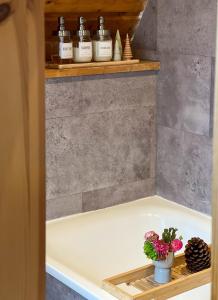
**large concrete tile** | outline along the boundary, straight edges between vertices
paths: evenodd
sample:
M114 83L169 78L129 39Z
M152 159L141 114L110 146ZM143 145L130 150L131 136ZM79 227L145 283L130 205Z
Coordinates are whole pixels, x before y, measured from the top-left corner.
M151 143L154 143L155 128L154 124L155 120L154 110L151 106L139 109L133 109L116 111L112 111L96 114L90 114L79 117L51 119L47 121L47 154L46 158L47 162L47 198L51 199L100 188L111 186L115 184L140 180L144 180L151 177L152 172L151 151Z
M211 212L211 199L212 177L212 146L211 139L204 137L196 135L190 134L185 134L184 143L184 154L182 174L181 182L183 198L185 200L185 204L190 207L201 211L210 214Z
M87 192L82 194L83 207L83 211L87 211L94 210L111 206L127 202L155 194L155 182L154 177L146 180L121 184L106 188Z
M144 107L136 109L119 110L100 113L83 115L76 117L59 118L47 120L46 125L47 129L46 134L47 143L46 148L48 153L53 152L65 152L74 144L92 144L105 143L110 145L116 142L118 143L131 143L131 145L135 145L142 143L150 144L151 135L154 134L155 116L153 107Z
M216 0L164 0L158 0L158 41L157 43L159 52L173 52L179 54L188 54L197 55L214 56L215 50L216 15L217 4Z
M81 95L81 104L83 108L83 113L88 113L108 111L119 109L123 109L136 107L141 106L147 106L156 105L156 93L157 75L152 75L142 76L141 74L135 75L127 75L118 76L99 77L97 81L90 77L86 78L83 78L82 84Z
M176 130L161 126L158 126L157 149L157 163L156 184L157 194L161 195L167 198L167 199L179 202L181 201L181 192L180 187L181 177L183 165L183 153L184 133Z
M64 197L59 197L55 199L47 200L46 203L46 219L48 220L56 218L62 217L73 214L82 212L82 194L74 194L76 195L72 195Z
M86 299L77 293L73 290L68 287L52 276L50 274L46 273L46 300L89 300L87 299Z
M82 79L78 78L47 80L45 85L46 99L46 119L61 117L73 116L90 113L107 111L142 106L156 105L156 86L157 76L154 74L134 74L136 75L128 74L121 75L99 76L97 78L89 76Z
M158 88L158 124L161 125L198 134L210 136L210 121L211 113L210 115L211 95L211 58L201 56L199 57L195 56L183 55L161 54L161 65L162 65L159 77Z
M62 198L73 194L74 193L80 193L83 189L83 185L82 180L83 178L80 174L79 177L76 171L80 171L82 169L70 169L70 167L65 171L62 170L62 173L67 173L64 175L58 173L51 177L47 177L46 182L46 196L47 200L50 200Z
M213 56L211 66L211 80L210 97L210 137L213 137L213 133L214 117L214 107L215 91L215 64L216 60Z
M186 132L159 126L158 131L157 179L157 193L162 196L168 199L192 208L209 214L211 210L211 163L212 153L211 139L203 136L192 134Z
M80 102L81 94L81 80L78 78L62 78L58 79L52 79L46 81L45 88L46 112L46 119L60 117L76 115L81 112L81 100Z

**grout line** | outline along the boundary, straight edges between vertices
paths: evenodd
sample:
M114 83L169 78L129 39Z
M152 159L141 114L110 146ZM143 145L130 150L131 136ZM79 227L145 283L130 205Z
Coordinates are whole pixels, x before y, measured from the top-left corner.
M46 118L46 122L48 120L55 119L72 118L80 118L80 116L92 115L99 114L107 113L118 112L134 110L140 110L142 108L146 108L150 109L155 108L156 104L152 105L150 104L148 105L137 105L131 106L124 108L120 108L110 110L106 110L94 112L81 113L77 114L61 116L53 117Z
M210 54L212 55L195 54L191 53L181 53L176 50L162 50L162 51L158 49L157 50L157 51L160 56L159 58L161 58L161 54L166 55L171 56L169 55L176 56L187 56L200 57L211 58L215 58L214 55Z
M61 199L67 197L78 195L82 195L81 196L85 193L93 192L98 191L104 190L106 189L115 188L120 186L124 186L130 184L136 183L143 182L151 180L155 180L155 177L151 177L141 180L127 181L122 183L118 183L114 185L104 186L106 187L97 188L90 190L82 191L78 193L72 194L72 193L55 197L53 198L46 199L46 201L52 201L57 199Z
M162 127L173 130L177 132L182 132L186 134L197 136L206 138L211 140L211 137L208 131L208 135L201 134L187 131L182 129L173 128L159 123L157 123L157 128L160 127ZM207 143L210 144L210 142Z

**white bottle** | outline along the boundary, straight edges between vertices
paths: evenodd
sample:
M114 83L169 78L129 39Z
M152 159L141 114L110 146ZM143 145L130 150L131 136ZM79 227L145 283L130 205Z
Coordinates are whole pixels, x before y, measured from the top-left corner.
M104 62L111 61L112 59L113 54L112 47L112 39L110 35L110 31L104 29L104 19L105 18L101 17L99 19L99 30L97 30L96 34L93 40L93 45L94 61L99 62Z
M92 60L93 53L92 50L92 42L90 36L90 31L85 29L84 22L85 24L85 19L82 17L79 18L80 27L78 31L77 32L77 36L74 42L74 62L78 63L82 63L91 62Z
M52 54L51 58L53 63L62 64L69 64L73 62L73 43L71 37L71 33L70 31L65 29L65 21L63 16L62 16L58 18L58 29L56 33L54 34L58 36L58 40L56 43L56 50L55 48L56 53L54 54Z

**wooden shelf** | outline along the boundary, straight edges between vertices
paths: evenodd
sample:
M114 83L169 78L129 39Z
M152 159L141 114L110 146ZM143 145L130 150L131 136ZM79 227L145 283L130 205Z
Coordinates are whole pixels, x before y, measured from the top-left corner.
M128 32L131 37L134 33L136 28L140 21L143 12L148 4L148 0L95 0L44 0L45 6L45 34L46 56L47 61L51 59L52 54L56 53L56 39L53 35L53 33L57 28L57 18L61 15L65 16L66 29L75 30L78 26L78 16L84 16L87 20L86 26L93 34L96 30L97 22L97 18L101 15L105 17L106 24L105 25L111 32L112 38L114 39L118 27L123 41L124 40ZM46 68L45 74L46 78L70 77L105 74L146 71L160 70L160 62L144 61L141 62L133 63L127 63L121 62L115 65L104 65L100 64L96 65L92 63L88 65L74 66L69 69L59 69Z
M46 55L46 59L49 60L51 56L55 51L55 47L53 31L57 30L57 18L62 15L65 19L66 28L72 31L78 27L78 17L83 16L87 21L86 26L93 34L96 30L97 26L97 18L101 15L105 17L105 25L111 32L113 39L118 28L123 40L128 32L131 37L134 33L136 28L140 21L143 12L148 4L148 0L94 0L45 0L45 23Z
M94 67L92 63L92 65L90 66L82 66L82 65L75 68L75 67L71 69L50 69L46 68L45 73L45 77L48 78L69 77L83 76L92 75L111 74L116 73L127 73L131 72L152 71L156 71L160 70L160 62L156 61L142 61L138 63L128 64L127 64L105 65L99 65L99 67L96 63Z

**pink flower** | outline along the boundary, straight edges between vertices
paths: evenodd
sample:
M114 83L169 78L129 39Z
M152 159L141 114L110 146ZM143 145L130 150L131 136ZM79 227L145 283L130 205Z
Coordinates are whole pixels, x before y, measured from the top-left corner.
M151 242L155 241L159 239L159 235L153 231L150 231L146 233L144 237L146 241L150 241Z
M176 239L172 241L171 244L171 248L172 252L176 252L180 250L183 246L183 244L181 240L180 239Z
M155 249L158 254L159 259L166 259L167 256L169 252L169 244L168 244L162 240L157 240L153 242L153 245Z

